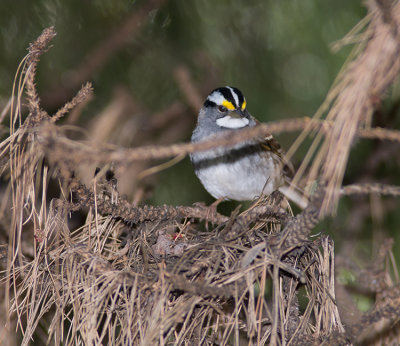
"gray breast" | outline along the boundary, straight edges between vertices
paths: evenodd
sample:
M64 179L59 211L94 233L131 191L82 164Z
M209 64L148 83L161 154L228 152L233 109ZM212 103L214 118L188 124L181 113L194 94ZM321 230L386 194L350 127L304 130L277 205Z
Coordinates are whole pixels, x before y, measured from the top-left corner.
M265 155L260 144L254 141L246 144L239 144L230 149L224 148L218 148L203 152L194 153L190 156L196 173L202 183L208 192L216 198L224 197L228 199L239 200L251 200L263 194L268 195L277 189L281 184L281 175L277 157L273 154L269 152Z

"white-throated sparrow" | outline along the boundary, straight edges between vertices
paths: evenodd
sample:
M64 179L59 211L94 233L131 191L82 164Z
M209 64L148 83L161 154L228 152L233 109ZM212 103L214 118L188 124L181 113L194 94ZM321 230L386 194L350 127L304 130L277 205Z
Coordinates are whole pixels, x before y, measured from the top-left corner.
M247 140L228 148L220 147L205 151L192 153L190 157L196 174L208 192L217 199L223 198L240 201L247 200L252 200L262 195L269 195L278 189L291 200L304 208L307 200L289 188L290 179L287 170L290 164L284 161L284 153L279 144L271 134L264 138ZM208 96L198 115L198 121L191 138L192 142L197 142L217 137L226 132L257 126L259 122L246 110L246 101L243 95L237 88L227 86L213 90Z

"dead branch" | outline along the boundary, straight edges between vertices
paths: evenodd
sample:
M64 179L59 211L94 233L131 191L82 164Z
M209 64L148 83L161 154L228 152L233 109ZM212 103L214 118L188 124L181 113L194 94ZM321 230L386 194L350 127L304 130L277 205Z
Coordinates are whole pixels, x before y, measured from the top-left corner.
M67 114L73 109L83 102L88 100L92 95L93 91L92 84L90 83L86 83L86 84L82 86L82 87L74 98L70 101L64 104L64 106L58 110L56 114L52 116L51 121L54 122L58 121L61 118Z
M341 195L365 194L372 194L387 195L396 197L400 196L400 187L396 186L392 186L383 184L372 183L368 184L367 183L363 184L359 184L349 185L342 187L341 192L340 190Z
M56 35L54 27L49 27L51 28L44 29L42 33L37 40L32 43L29 48L29 52L26 61L26 66L25 70L26 76L26 91L28 102L28 108L31 115L31 121L38 123L42 120L42 118L48 117L47 113L40 109L40 100L38 94L36 90L35 80L37 65L40 57L48 48L49 43Z
M70 153L71 159L77 162L103 163L112 162L125 166L130 164L135 161L142 160L167 158L196 151L202 151L221 146L230 146L255 137L262 137L274 133L297 131L311 126L316 129L324 128L328 134L327 122L323 122L313 121L308 118L299 118L262 124L256 127L235 132L216 139L211 139L197 143L191 143L175 144L167 146L154 146L140 147L131 149L121 148L115 148L111 145L105 146L94 145L70 140L56 129L51 127L45 127L40 129L42 144L45 150L50 147L52 149L47 151L54 160L64 157L65 153ZM368 130L358 130L359 137L371 138L375 138L383 140L400 141L400 132L395 130L390 130L378 128L373 128Z

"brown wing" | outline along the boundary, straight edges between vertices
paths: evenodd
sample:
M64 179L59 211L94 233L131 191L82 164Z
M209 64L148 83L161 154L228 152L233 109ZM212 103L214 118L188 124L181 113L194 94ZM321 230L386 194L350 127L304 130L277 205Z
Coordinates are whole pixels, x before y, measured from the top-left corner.
M281 147L279 143L272 135L269 135L260 140L260 143L263 149L271 152L278 156L283 166L283 171L285 176L290 177L294 176L294 168L291 162L285 158L285 152Z
M267 151L269 151L275 154L279 158L281 163L282 163L283 168L283 172L285 176L290 178L294 176L294 172L295 173L293 164L288 160L285 157L285 152L281 147L278 141L271 134L267 134L264 138L260 138L258 139L262 148ZM260 123L257 119L253 118L255 121L257 125L256 126L260 124Z
M288 188L286 193L282 190L281 190L289 199L293 201L299 206L303 209L307 206L308 202L308 198L302 189L292 184L291 180L295 173L294 167L290 161L286 159L285 152L281 147L279 143L272 135L268 134L263 138L258 138L259 143L263 150L268 151L274 153L279 160L283 167L283 171L285 184ZM261 123L256 120L257 125ZM290 195L288 194L290 191ZM284 188L285 186L281 187Z

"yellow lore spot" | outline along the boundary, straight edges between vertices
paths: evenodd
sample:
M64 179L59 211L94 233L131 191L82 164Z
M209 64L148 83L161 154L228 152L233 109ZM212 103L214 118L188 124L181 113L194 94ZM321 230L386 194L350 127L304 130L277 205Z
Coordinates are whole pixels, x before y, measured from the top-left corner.
M242 111L245 110L246 106L246 100L244 100L241 107Z
M234 105L230 102L226 100L223 100L222 102L222 106L223 106L229 110L233 110L235 109Z

